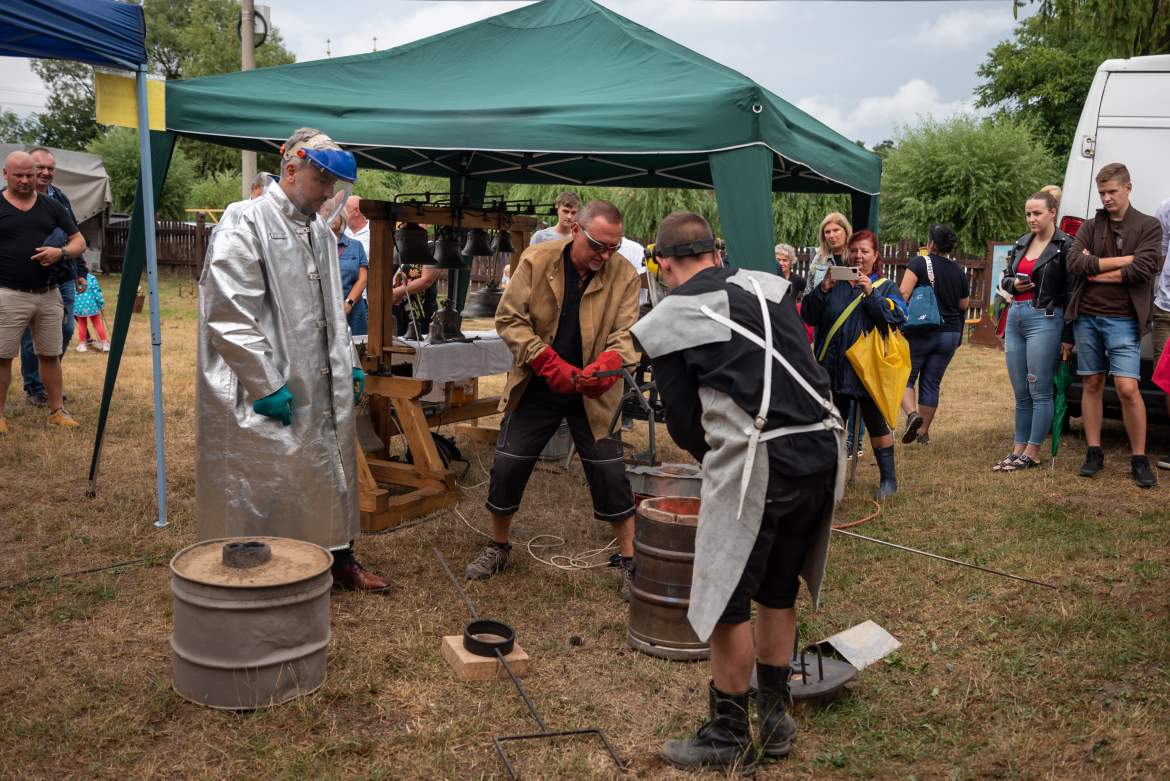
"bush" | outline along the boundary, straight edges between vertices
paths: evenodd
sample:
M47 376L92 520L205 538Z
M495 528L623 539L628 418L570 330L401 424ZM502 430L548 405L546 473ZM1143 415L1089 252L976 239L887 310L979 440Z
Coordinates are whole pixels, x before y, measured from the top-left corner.
M1022 215L1026 198L1045 184L1057 182L1061 166L1029 124L1007 117L985 120L970 116L959 116L941 122L929 120L916 127L900 129L884 165L881 197L883 234L889 239L915 237L924 243L928 226L935 222L947 224L959 234L959 251L982 256L986 253L988 241L1012 241L1026 230Z
M112 128L88 144L87 151L102 158L105 169L110 178L114 210L127 213L131 212L138 183L139 171L139 156L137 131L129 128ZM174 152L157 211L159 217L166 219L189 219L184 210L194 178L194 167L181 148L177 147Z
M241 175L236 172L221 171L210 176L200 178L191 186L187 199L187 208L206 209L222 209L230 203L242 200L242 184Z

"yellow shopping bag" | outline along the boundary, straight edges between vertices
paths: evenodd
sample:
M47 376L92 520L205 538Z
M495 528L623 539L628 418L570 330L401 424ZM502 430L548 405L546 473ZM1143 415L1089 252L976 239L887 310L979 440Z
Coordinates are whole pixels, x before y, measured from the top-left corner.
M892 430L895 426L897 414L911 369L910 349L906 339L898 330L890 329L888 336L883 337L877 328L873 328L855 341L846 351L846 356L868 393L884 416Z

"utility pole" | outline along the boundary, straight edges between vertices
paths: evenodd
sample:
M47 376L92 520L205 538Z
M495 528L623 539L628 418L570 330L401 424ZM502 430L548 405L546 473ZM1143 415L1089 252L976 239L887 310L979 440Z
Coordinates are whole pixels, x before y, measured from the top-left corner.
M247 71L255 69L255 0L240 0L241 12L241 71ZM246 200L250 197L251 184L256 175L257 169L257 160L256 153L251 151L242 151L242 198Z

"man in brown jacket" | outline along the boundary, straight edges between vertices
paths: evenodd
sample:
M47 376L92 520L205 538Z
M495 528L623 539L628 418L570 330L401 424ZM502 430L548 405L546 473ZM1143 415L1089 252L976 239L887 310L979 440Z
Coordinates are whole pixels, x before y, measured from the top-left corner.
M590 201L578 215L569 240L545 242L528 248L521 256L497 310L496 329L515 357L499 407L505 412L491 473L487 508L492 520L492 541L466 569L467 579L486 579L509 566L509 528L539 454L566 418L590 487L595 518L613 523L622 563L623 594L627 594L633 567L634 504L618 438L607 433L623 392L618 375L596 376L637 361L629 330L637 319L640 281L631 264L617 252L622 238L622 217L610 202Z
M1162 267L1160 222L1130 206L1131 179L1127 168L1118 162L1105 165L1095 177L1103 208L1081 226L1067 256L1067 270L1072 279L1072 290L1064 319L1073 322L1079 375L1083 378L1082 408L1087 454L1079 474L1091 477L1104 469L1104 458L1100 443L1106 371L1113 375L1131 448L1131 471L1134 481L1145 489L1157 484L1145 452L1146 414L1139 388L1141 337L1150 330L1154 282Z

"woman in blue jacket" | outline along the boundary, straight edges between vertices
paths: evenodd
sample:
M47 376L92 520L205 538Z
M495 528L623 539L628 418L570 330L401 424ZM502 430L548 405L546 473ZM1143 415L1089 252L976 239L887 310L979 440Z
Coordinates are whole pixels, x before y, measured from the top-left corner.
M868 430L880 471L880 483L874 497L879 499L896 494L897 487L892 434L884 416L866 390L847 358L846 351L859 337L876 327L884 334L906 322L905 304L895 281L883 277L877 236L867 229L851 235L848 246L850 263L859 269L861 277L857 281L835 280L829 274L804 297L801 312L804 321L815 328L814 353L828 372L834 400L843 416L848 413L848 402L855 403Z

